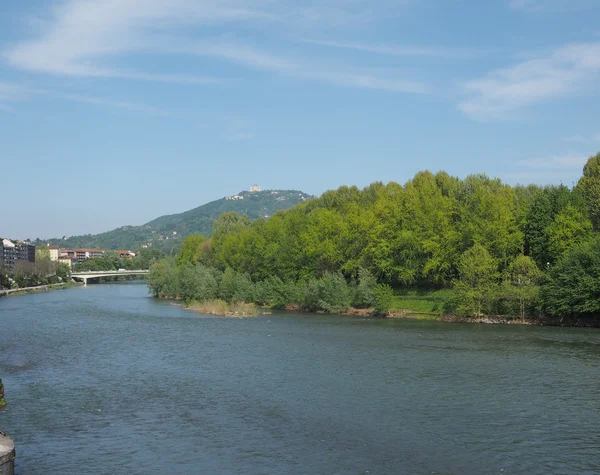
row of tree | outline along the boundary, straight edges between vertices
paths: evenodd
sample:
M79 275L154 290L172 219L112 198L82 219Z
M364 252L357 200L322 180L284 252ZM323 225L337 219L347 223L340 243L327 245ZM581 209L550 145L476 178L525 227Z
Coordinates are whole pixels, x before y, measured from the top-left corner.
M198 264L223 271L229 268L255 282L262 282L274 277L296 285L332 275L341 276L348 282L356 280L364 268L381 284L422 289L453 288L457 298L449 304L452 311L468 315L510 313L522 316L543 313L551 315L592 315L600 312L600 294L594 292L598 276L594 265L600 227L600 158L599 154L587 161L582 178L576 186L510 186L484 175L473 175L462 180L444 173L421 172L404 185L375 183L361 190L355 187L343 187L276 214L272 218L253 221L233 213L224 213L214 225L212 239L194 235L185 240L177 260L179 266Z
M158 298L176 298L186 302L220 300L230 303L254 303L260 306L283 309L290 305L308 311L319 311L331 313L342 313L352 307L359 308L373 308L378 314L386 314L392 305L393 291L388 285L378 284L376 279L367 269L361 269L358 277L349 281L340 273L325 273L319 280L315 277L304 281L284 281L277 276L272 276L260 281L253 282L248 274L235 271L229 267L224 271L199 264L180 263L169 257L154 264L148 277L148 284L152 293Z

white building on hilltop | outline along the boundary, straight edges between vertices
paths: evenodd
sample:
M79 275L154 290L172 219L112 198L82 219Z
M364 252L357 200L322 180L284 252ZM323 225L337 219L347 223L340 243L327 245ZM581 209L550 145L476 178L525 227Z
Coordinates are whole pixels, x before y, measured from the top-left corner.
M262 191L259 185L255 184L250 187L250 192L258 192Z

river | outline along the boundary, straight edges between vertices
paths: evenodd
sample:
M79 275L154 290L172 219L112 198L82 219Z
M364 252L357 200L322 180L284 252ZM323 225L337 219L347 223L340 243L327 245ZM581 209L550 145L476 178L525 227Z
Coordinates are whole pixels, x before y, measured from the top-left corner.
M600 473L600 331L589 329L452 324L433 322L371 320L348 317L288 313L245 319L202 316L150 297L143 282L94 285L0 299L0 376L4 381L8 407L0 413L0 428L10 434L17 444L17 474L193 474L197 473L242 474L343 474L442 473L447 474Z

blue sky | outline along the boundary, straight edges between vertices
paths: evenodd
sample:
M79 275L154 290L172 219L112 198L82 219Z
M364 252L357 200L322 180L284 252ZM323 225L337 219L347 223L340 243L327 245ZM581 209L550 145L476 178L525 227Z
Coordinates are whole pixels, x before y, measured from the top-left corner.
M3 204L0 208L0 234L18 239L102 232L125 224L141 224L162 214L180 212L259 183L264 188L295 188L315 195L347 183L363 187L376 180L405 182L421 169L444 170L459 177L483 172L511 183L575 183L588 156L600 151L600 0L62 0L4 0L0 5L0 182Z

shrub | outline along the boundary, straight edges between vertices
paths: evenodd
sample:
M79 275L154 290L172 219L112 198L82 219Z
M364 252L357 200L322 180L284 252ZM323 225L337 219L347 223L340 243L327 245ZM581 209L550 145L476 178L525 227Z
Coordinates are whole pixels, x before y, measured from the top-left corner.
M319 307L329 313L341 313L347 311L351 305L351 294L350 289L344 277L339 273L326 273L321 280L318 281L318 293L319 297L318 302Z
M273 276L255 284L255 292L254 301L259 305L281 309L285 307L291 297L288 290L289 286L284 283L278 276Z
M368 269L360 268L359 270L358 281L353 282L352 291L352 306L358 308L367 308L373 306L375 303L375 290L377 287L377 279Z
M374 298L374 303L373 307L377 315L383 316L387 315L392 307L394 298L394 291L389 285L385 284L380 284L373 290Z

